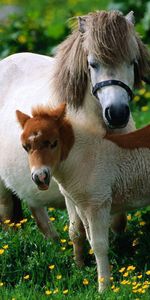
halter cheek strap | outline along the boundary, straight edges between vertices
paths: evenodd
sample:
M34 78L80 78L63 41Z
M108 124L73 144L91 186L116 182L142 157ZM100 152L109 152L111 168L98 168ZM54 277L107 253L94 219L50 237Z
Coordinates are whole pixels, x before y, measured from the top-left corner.
M95 83L97 84L93 87L92 92L95 97L97 93L97 90L102 88L108 86L114 85L122 87L124 89L125 89L129 96L129 99L132 100L133 98L133 93L131 89L126 84L121 81L117 80L105 80L107 81L103 81L98 83Z

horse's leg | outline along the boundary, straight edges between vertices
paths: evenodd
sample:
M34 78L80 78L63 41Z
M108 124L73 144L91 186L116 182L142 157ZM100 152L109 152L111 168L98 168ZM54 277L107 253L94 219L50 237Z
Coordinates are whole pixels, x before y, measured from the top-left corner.
M49 217L45 208L41 208L30 207L30 209L36 221L37 225L42 233L43 233L46 238L52 238L54 240L58 240L59 236L56 230L49 219Z
M108 235L109 231L110 213L110 204L108 203L104 203L104 204L99 207L100 206L90 206L85 210L84 208L84 213L86 216L89 227L89 237L90 237L89 241L94 253L96 259L98 274L99 291L101 292L107 287L110 282L110 270L108 258Z
M69 228L69 236L71 240L73 243L74 258L76 263L79 267L82 267L84 264L84 244L86 236L83 224L78 214L74 205L69 199L65 198L69 217L69 223L70 221Z
M124 232L126 228L127 222L127 218L126 213L119 213L121 214L116 214L112 215L111 220L111 228L114 232L118 234Z
M0 178L0 219L2 222L7 219L12 220L13 218L13 202L12 195L11 191L6 188L2 180Z
M18 223L22 218L23 220L23 216L20 199L10 190L6 188L6 187L2 180L0 178L0 220L3 221L7 219L8 219L12 222Z

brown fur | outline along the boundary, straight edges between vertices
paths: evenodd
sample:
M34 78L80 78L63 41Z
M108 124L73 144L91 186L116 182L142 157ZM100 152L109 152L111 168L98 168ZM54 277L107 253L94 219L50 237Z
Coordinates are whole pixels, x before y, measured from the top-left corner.
M130 133L124 134L118 134L114 135L106 134L105 139L112 141L120 147L128 149L143 148L150 148L150 125Z
M56 91L57 91L60 102L65 101L77 108L81 106L83 103L84 96L87 85L88 72L87 65L87 53L92 52L100 60L102 64L113 65L121 64L125 61L130 63L134 59L136 59L135 70L135 84L136 86L140 84L143 76L150 76L150 54L141 40L135 32L133 24L127 21L125 17L120 12L114 11L98 11L100 12L90 13L84 17L85 32L83 33L76 29L58 48L56 59L57 61L53 79L53 83Z
M28 116L26 123L23 123L23 132L21 138L23 145L28 145L31 151L36 149L36 150L40 151L41 155L45 156L46 161L46 149L42 145L43 141L48 141L53 142L57 139L59 139L61 146L61 152L60 159L61 161L67 158L68 154L74 143L74 136L72 127L69 121L65 117L66 110L66 106L63 102L57 109L53 110L48 107L40 106L37 107L32 110L32 118ZM22 117L24 121L25 114L19 111L16 111L17 117L19 122L22 127ZM32 141L30 139L31 135L34 137ZM38 136L38 132L41 132L42 134ZM34 158L37 160L37 157ZM55 156L55 154L52 155Z

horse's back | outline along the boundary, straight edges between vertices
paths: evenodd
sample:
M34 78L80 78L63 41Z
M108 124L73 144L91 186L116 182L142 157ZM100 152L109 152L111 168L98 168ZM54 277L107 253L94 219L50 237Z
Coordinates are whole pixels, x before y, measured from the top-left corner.
M50 77L54 59L47 56L30 53L19 53L10 56L0 61L0 88L1 92L0 95L0 110L3 106L3 104L9 104L14 97L16 103L21 101L21 97L26 94L26 95L30 94L32 89L32 96L36 90L43 86L47 83ZM32 102L32 99L26 99L28 100ZM44 92L43 95L44 98Z

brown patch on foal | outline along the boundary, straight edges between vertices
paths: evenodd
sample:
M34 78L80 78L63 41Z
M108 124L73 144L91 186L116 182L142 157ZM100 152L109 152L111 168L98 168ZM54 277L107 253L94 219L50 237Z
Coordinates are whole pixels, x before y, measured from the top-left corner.
M144 148L150 148L150 125L146 126L145 127L130 133L124 134L115 134L117 135L106 134L104 138L118 145L119 147L127 149Z
M38 106L32 110L33 118L17 110L16 113L18 121L23 129L23 134L22 132L21 139L23 144L28 152L32 155L33 151L36 150L40 152L44 159L46 163L49 153L46 149L46 145L42 142L49 142L51 147L55 141L59 139L60 145L60 161L65 160L67 157L74 143L74 135L72 127L70 123L65 116L66 112L66 104L62 103L57 109L51 109L47 106ZM39 157L35 155L35 159L41 160ZM55 161L55 153L52 154Z

